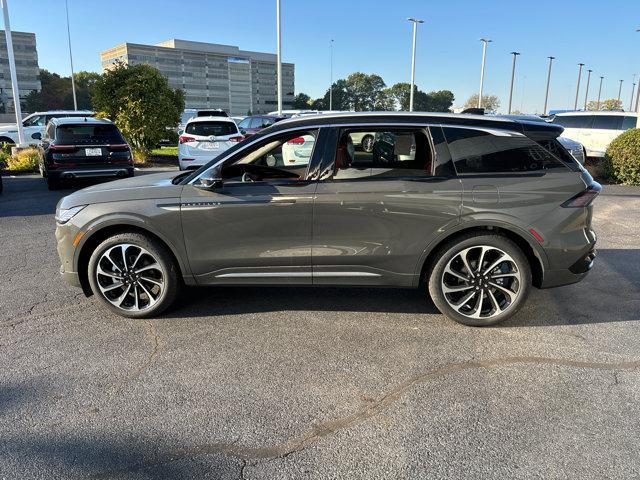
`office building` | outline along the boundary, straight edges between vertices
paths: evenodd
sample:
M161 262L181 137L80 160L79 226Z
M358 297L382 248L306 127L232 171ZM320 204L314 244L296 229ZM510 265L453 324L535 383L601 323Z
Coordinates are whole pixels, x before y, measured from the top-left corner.
M33 91L40 91L41 87L39 76L38 56L36 46L36 38L34 33L12 31L12 36L16 68L16 72L20 96L22 105L27 95ZM3 113L10 113L14 112L13 103L13 95L6 40L4 29L0 33L0 111Z

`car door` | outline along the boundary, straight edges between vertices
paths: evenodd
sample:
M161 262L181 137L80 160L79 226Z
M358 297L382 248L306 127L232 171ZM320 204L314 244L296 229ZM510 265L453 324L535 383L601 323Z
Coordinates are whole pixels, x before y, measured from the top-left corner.
M592 145L589 149L597 152L598 156L603 156L608 146L622 131L622 125L624 117L621 115L610 115L602 114L600 115L595 115L594 118L592 133Z
M46 124L46 115L38 115L30 118L23 126L23 132L26 143L32 145L39 144L42 135Z
M274 134L251 143L225 160L222 165L222 184L214 188L201 188L198 179L184 187L180 205L185 244L192 272L200 284L244 283L257 284L283 283L311 284L311 255L313 199L317 183L311 173L321 154L321 131L303 129ZM282 156L282 145L302 135L313 135L317 140L305 164L285 165ZM205 178L215 167L211 167L202 174Z
M461 205L462 191L460 181L456 178L441 129L421 126L399 126L391 124L373 128L369 126L332 129L333 137L328 143L320 170L314 210L312 259L314 284L339 284L408 286L416 284L421 268L421 259L427 245L438 236L438 229L458 221ZM374 143L372 152L355 151L352 138L364 132L374 132L378 141Z

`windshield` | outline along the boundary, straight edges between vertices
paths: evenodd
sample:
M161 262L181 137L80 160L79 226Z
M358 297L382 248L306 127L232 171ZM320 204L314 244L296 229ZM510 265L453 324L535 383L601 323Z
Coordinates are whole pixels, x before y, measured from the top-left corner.
M221 136L234 134L238 132L235 122L227 121L219 122L221 121L199 121L190 123L186 126L185 133L194 135L205 136Z

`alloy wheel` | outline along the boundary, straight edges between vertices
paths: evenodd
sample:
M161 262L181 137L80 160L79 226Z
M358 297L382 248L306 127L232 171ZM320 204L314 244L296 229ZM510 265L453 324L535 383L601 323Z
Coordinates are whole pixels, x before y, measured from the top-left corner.
M509 254L498 248L486 245L468 247L453 256L444 269L441 281L441 288L447 303L458 313L472 319L489 319L501 314L510 308L517 301L522 289L521 272L516 262Z
M362 141L362 148L365 152L369 153L373 150L374 138L370 136L366 136Z
M165 289L165 276L159 262L149 251L139 246L131 244L118 244L107 249L101 256L96 266L95 277L96 282L103 296L108 301L118 309L130 311L143 311L155 305L162 296Z

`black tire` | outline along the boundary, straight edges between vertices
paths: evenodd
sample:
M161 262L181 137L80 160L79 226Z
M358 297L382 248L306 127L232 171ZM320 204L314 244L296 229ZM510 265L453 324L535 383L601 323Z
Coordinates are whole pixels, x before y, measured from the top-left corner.
M95 296L111 311L121 316L129 318L147 318L157 316L171 306L177 296L180 286L179 269L171 252L164 244L149 236L138 233L129 232L113 235L98 245L91 255L88 266L88 277L91 288ZM158 264L164 280L164 287L154 304L141 310L127 310L123 308L119 308L109 301L102 292L97 282L96 273L99 261L107 250L120 244L126 244L142 248L149 252Z
M47 186L49 190L54 191L60 189L61 185L60 181L57 179L50 176L46 177Z
M366 135L362 138L361 142L362 150L367 153L371 153L373 150L373 143L374 137L370 135ZM371 143L369 145L369 141L370 139Z
M427 274L428 290L432 300L441 313L459 323L470 326L483 326L494 325L507 319L516 313L526 301L531 288L532 281L531 276L531 268L527 258L516 244L502 235L478 233L470 233L456 238L442 246L434 255L434 260ZM443 290L445 269L451 260L467 248L487 246L496 248L509 255L516 265L520 277L516 299L507 306L504 311L485 318L472 318L457 311L450 305ZM483 303L479 302L481 311ZM494 313L498 309L493 309Z

